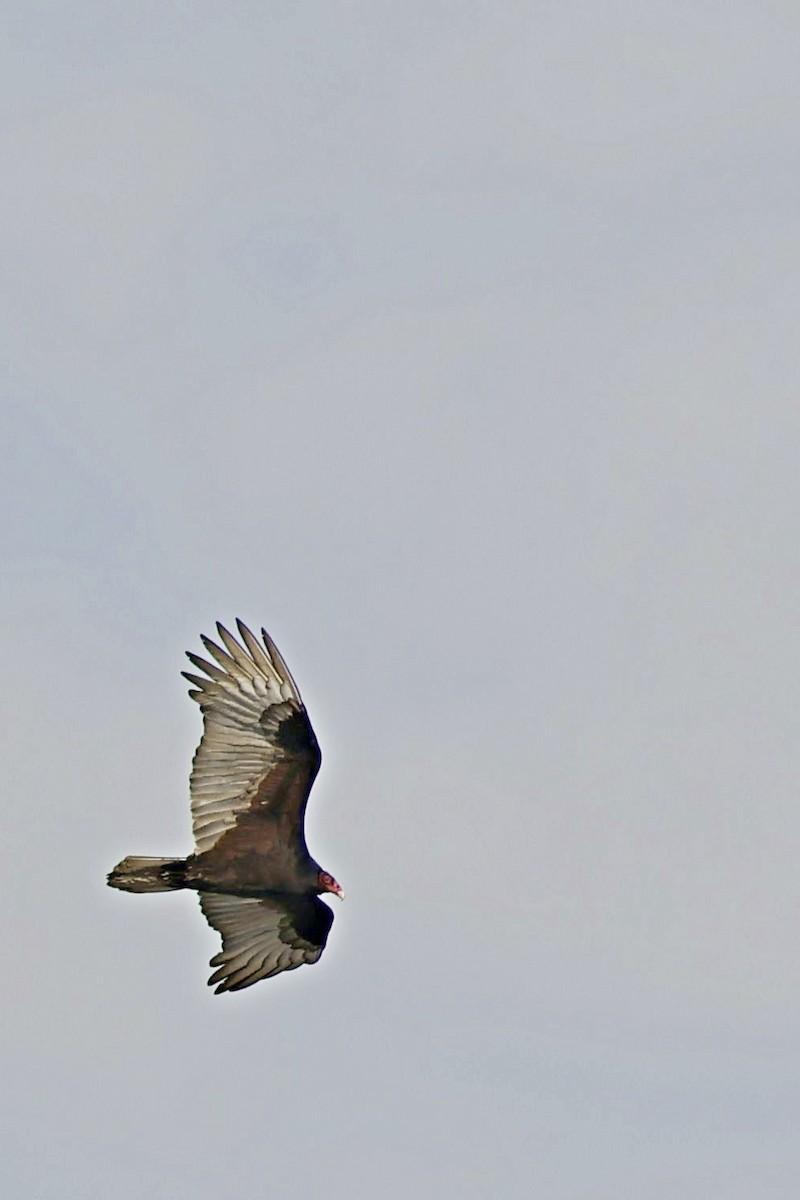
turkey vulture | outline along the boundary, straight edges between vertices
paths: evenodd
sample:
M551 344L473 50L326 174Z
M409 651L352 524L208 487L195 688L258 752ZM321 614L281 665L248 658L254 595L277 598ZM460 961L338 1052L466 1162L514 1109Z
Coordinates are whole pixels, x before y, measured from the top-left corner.
M159 892L187 888L197 890L206 921L222 935L222 950L211 961L216 992L239 990L263 979L320 959L333 921L333 912L318 896L328 891L344 899L342 886L309 855L304 836L304 816L308 797L321 763L320 750L296 684L270 636L262 628L263 646L244 624L237 620L241 643L217 622L217 630L224 649L203 635L202 640L214 663L187 651L187 656L203 676L182 672L193 686L189 693L203 712L204 732L194 758L190 787L195 851L187 859L126 857L107 875L109 885L128 892Z

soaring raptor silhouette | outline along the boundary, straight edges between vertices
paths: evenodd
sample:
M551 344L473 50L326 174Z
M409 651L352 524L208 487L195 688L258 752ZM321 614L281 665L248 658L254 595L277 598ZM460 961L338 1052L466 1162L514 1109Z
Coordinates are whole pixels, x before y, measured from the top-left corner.
M205 729L194 758L190 787L195 851L187 859L126 857L108 874L108 885L128 892L158 892L188 888L199 891L200 906L209 924L222 935L222 950L210 962L215 971L209 980L217 992L239 990L263 979L320 959L333 921L333 912L318 896L328 891L344 899L342 886L309 855L304 834L304 816L308 797L321 763L320 750L296 684L270 636L262 629L263 644L237 619L241 644L219 622L216 627L224 649L203 635L202 640L214 663L188 652L187 657L204 675L183 673L193 686L189 694L201 707Z

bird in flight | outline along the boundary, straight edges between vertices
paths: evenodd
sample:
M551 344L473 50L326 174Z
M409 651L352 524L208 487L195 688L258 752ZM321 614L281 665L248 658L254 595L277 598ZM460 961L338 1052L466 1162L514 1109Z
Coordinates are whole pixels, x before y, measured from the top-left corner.
M296 684L270 636L262 629L262 644L241 621L236 620L241 643L217 622L222 647L203 635L201 639L213 662L187 651L187 657L203 675L182 672L192 685L189 695L200 705L205 729L194 758L190 782L191 808L195 850L185 859L128 856L118 863L107 877L109 886L128 892L161 892L188 888L198 891L201 909L210 926L222 935L222 949L209 964L215 969L208 982L219 992L241 990L260 980L320 959L333 921L333 912L318 896L326 891L344 899L342 886L309 855L304 834L304 816L309 794L321 763L320 750Z

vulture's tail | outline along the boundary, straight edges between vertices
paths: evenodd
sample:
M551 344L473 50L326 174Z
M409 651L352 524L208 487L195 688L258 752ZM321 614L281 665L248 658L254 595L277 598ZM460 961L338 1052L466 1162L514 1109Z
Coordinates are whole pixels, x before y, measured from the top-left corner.
M110 886L125 891L138 893L167 891L180 889L185 886L186 859L128 856L115 866L106 879Z

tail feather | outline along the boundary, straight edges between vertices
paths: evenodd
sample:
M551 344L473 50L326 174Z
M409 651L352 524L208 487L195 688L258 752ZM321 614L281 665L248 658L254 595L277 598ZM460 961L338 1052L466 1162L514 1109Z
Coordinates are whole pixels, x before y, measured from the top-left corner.
M185 887L185 876L186 860L173 858L128 856L115 866L107 877L108 885L120 890L138 893L171 891Z

